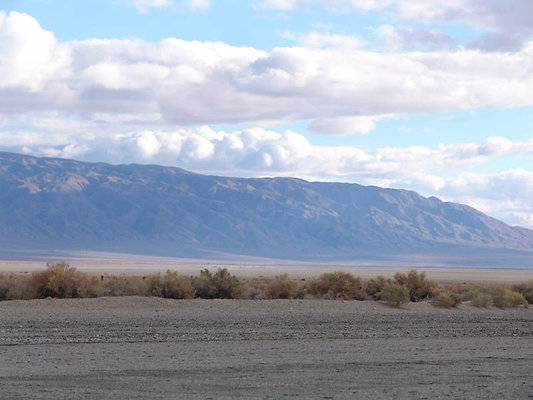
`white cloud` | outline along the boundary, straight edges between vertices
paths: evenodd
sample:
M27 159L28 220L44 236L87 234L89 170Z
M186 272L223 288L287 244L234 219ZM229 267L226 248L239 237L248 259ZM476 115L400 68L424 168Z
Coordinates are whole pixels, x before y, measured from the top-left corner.
M443 50L451 50L457 48L458 42L449 36L439 31L420 28L396 27L389 25L384 25L375 30L380 36L385 48L391 51L416 50L428 51Z
M294 34L287 31L284 35L285 38L296 41L301 46L307 48L316 49L332 47L337 49L352 50L360 47L362 43L360 39L352 35L332 34L313 31L306 34Z
M188 8L194 11L206 11L210 9L211 5L211 1L209 0L188 0L187 4Z
M316 119L311 122L309 126L309 130L314 133L332 135L339 135L366 134L372 131L375 127L375 122L382 119L395 117L391 115L382 115L378 116L368 117L363 116L349 117L342 117L330 118Z
M367 133L383 115L469 110L481 107L511 107L533 104L533 42L514 53L482 53L478 51L383 53L340 47L316 48L284 47L267 52L247 47L236 47L217 42L202 42L167 39L155 44L138 40L92 40L57 43L52 33L43 30L33 18L22 13L0 14L0 90L0 117L20 115L30 118L32 112L41 113L53 110L65 116L92 120L107 115L107 119L118 121L114 129L123 130L118 119L138 121L140 116L151 115L150 123L161 127L212 124L266 125L294 120L311 121L311 128L318 132L333 133ZM312 41L318 45L344 43L345 37L318 35Z
M46 90L46 85L51 84L53 80L62 80L69 77L70 53L58 45L52 32L43 30L35 19L25 14L12 11L8 16L0 10L0 89L17 88L37 93Z
M171 0L133 0L132 2L131 0L131 5L136 8L139 13L144 14L148 12L150 8L154 8L169 7L173 4Z
M425 0L290 0L258 0L255 5L259 8L265 8L285 10L295 10L310 5L320 5L328 9L338 11L373 11L385 12L400 19L426 23L444 23L461 22L481 27L489 30L498 29L515 32L523 32L529 34L533 33L533 3L529 0L514 0L510 3L499 0L449 0L445 1Z

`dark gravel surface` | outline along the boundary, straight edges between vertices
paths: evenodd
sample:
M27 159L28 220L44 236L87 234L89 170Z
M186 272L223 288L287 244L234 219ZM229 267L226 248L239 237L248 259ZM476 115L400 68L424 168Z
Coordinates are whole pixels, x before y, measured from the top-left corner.
M295 300L266 301L204 300L181 301L131 297L92 299L20 301L0 302L0 399L284 399L533 399L533 308L516 310L480 310L463 304L459 310L440 310L426 303L409 304L406 309L396 310L376 302Z

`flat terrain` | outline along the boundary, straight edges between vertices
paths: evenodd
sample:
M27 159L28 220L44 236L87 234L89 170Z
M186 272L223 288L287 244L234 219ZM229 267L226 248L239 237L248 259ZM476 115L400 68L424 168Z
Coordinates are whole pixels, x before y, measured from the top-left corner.
M514 310L480 310L464 304L457 310L440 310L426 303L409 304L406 309L396 310L376 302L309 300L170 300L155 298L126 297L90 299L13 301L0 303L0 399L281 399L285 398L316 399L533 399L533 308Z
M118 261L114 259L108 261L84 259L66 259L71 265L81 271L93 274L122 275L147 275L159 273L163 273L167 270L177 271L182 274L189 275L198 275L201 269L206 268L215 269L221 267L227 268L231 273L241 278L255 278L262 277L271 278L282 273L288 273L291 278L312 278L326 272L337 271L344 271L365 279L370 279L380 275L391 277L397 272L407 272L413 268L426 272L429 278L443 282L502 283L522 283L533 279L533 269L501 268L469 268L447 267L426 267L418 265L408 266L395 266L343 264L330 264L295 263L287 264L271 263L217 262L202 260L191 260L164 258L155 258L136 256L130 261ZM45 269L47 263L34 261L0 261L0 273L25 273Z

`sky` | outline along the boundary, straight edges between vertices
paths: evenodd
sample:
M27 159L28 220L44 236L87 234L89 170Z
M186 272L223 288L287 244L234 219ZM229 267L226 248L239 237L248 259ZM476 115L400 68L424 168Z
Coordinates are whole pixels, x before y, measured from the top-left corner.
M414 190L423 195L467 204L510 224L533 228L533 1L525 0L223 0L0 0L0 151L101 162L156 164L181 167L199 173L246 177L293 176L309 180L355 182L360 184Z

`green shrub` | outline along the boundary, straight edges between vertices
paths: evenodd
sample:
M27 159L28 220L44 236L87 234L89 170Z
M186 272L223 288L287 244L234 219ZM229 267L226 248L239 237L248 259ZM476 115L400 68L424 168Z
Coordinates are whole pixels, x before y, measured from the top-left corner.
M366 299L366 295L363 280L348 273L337 271L338 272L325 273L316 279L309 281L308 288L309 293L317 297L332 299L351 299L362 300Z
M245 284L232 274L225 268L216 270L218 271L214 274L213 274L207 269L202 270L199 277L193 278L193 285L196 291L196 296L201 298L210 299L216 298L229 299L245 298Z
M78 271L67 263L60 262L58 263L47 263L47 269L44 271L39 271L32 273L30 280L30 286L38 298L54 297L63 298L96 297L102 294L98 278L90 276L84 273Z
M454 308L458 306L462 301L461 296L456 293L451 292L453 293L444 294L444 293L440 294L433 298L432 303L434 306L444 308Z
M400 307L405 304L409 302L410 298L409 293L408 287L394 283L388 285L382 290L381 294L381 298L390 305L394 307Z
M177 299L186 299L193 298L196 292L193 286L191 277L179 276L177 272L173 272L168 270L164 276L161 276L160 274L149 277L149 282L148 284L149 292L152 296Z
M278 275L268 284L265 290L267 297L273 299L292 299L296 297L298 293L298 282L293 279L289 278L288 274L284 273L285 274Z
M439 291L439 287L437 282L427 279L425 272L418 273L417 271L413 269L408 274L396 273L394 276L394 281L400 285L408 288L410 301L415 302L438 295Z

